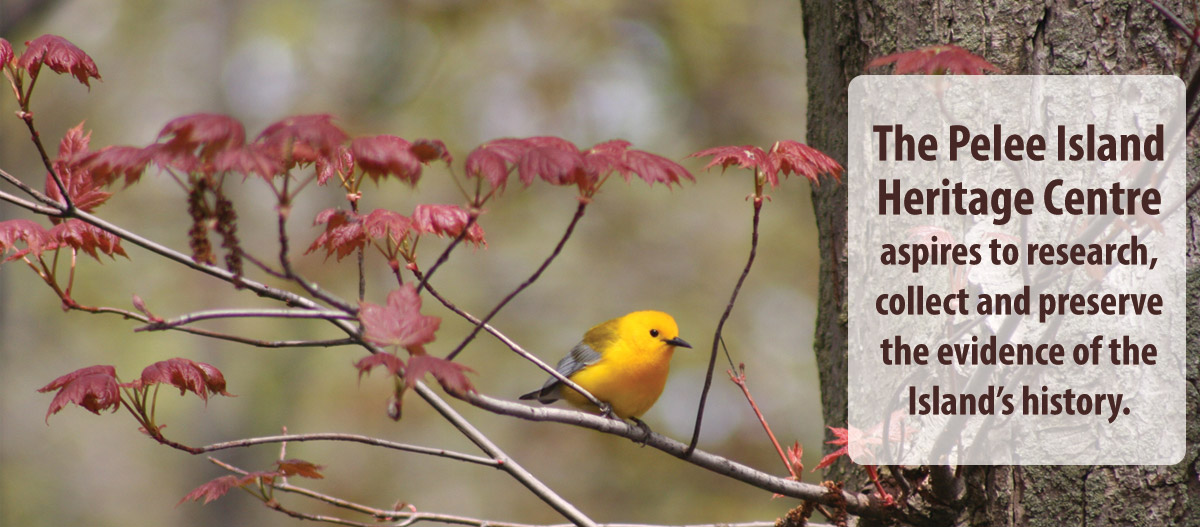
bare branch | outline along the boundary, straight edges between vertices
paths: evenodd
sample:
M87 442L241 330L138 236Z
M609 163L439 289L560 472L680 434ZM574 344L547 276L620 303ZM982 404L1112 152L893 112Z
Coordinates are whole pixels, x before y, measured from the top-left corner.
M54 216L59 214L59 210L55 208L37 204L6 192L0 191L0 200L6 201L29 211L50 216ZM0 170L0 175L4 172Z
M415 381L412 389L427 402L466 437L487 454L499 462L502 469L574 524L585 527L597 527L594 521L535 477L493 443L421 381ZM468 400L472 400L472 394L467 394Z
M692 437L687 448L688 454L694 450L699 440L706 401L712 382L716 359L724 325L731 313L739 293L750 271L756 256L759 234L760 214L763 202L761 196L755 196L753 204L752 232L750 253L744 268L737 281L725 310L720 319L713 340L711 353L706 375L700 398ZM761 186L757 191L761 194Z
M500 341L517 354L541 368L566 386L580 393L590 402L600 408L607 406L589 392L536 356L526 350L489 324L484 323L469 313L459 308L453 303L441 295L430 285L426 286L431 295L449 309L472 324L481 327ZM415 270L416 275L420 278L420 270Z
M491 467L498 467L500 463L492 459L440 449L425 447L394 442L367 436L343 433L313 433L309 434L291 434L243 439L212 444L198 448L198 453L206 453L235 448L241 448L265 444L317 441L330 441L353 442L395 450L429 455Z
M470 334L453 350L446 356L446 360L452 360L474 339L485 324L491 320L504 306L535 281L536 281L550 264L559 254L572 234L576 226L584 214L588 201L580 200L575 213L564 233L552 252L542 263L532 275L504 298L478 323Z
M553 408L539 408L493 398L477 393L470 393L457 396L477 407L496 413L533 421L548 421L574 425L620 436L659 450L711 471L771 492L795 498L815 501L824 504L834 504L844 500L847 512L866 517L883 517L883 509L867 495L842 491L841 496L830 495L825 487L796 481L768 474L720 456L697 449L689 450L687 445L653 432L648 434L637 426L620 420L578 411Z
M156 321L134 330L134 332L163 330L187 325L197 321L230 318L268 318L346 320L354 320L354 317L340 311L287 309L221 309L190 313L172 320Z

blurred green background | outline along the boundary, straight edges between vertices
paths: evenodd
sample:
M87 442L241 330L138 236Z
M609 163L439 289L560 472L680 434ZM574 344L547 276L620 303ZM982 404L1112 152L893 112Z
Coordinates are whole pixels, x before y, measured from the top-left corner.
M249 136L288 114L329 112L352 135L382 134L443 139L459 162L480 142L504 136L558 135L585 147L614 137L676 160L711 146L805 139L806 89L799 2L699 0L652 2L290 1L0 0L0 33L21 53L24 42L46 32L64 36L93 56L104 78L89 90L67 77L44 75L33 98L36 122L51 149L66 129L86 119L94 146L150 143L168 119L198 111L228 113L244 121ZM175 503L193 488L224 473L218 467L144 439L126 413L97 417L73 406L43 423L51 395L34 391L62 373L93 364L113 364L125 380L153 362L180 355L222 368L237 398L202 401L163 390L158 412L170 438L192 445L270 434L339 431L476 453L468 442L411 393L399 424L384 416L390 382L377 373L358 382L351 364L364 354L355 348L262 350L176 333L132 333L135 324L113 317L61 312L56 298L24 264L12 261L0 267L0 518L4 525L130 525L296 524L238 492L207 506ZM502 331L549 362L556 361L592 325L637 308L673 312L696 351L676 353L668 389L645 419L656 431L684 441L689 437L711 338L749 249L752 181L747 172L700 172L705 160L687 159L698 180L670 190L614 180L606 184L556 263L493 322ZM518 461L597 521L669 524L774 520L796 504L620 439L570 427L500 418L453 401L458 409ZM735 361L746 363L750 387L782 443L802 442L808 468L820 458L822 432L812 342L818 255L807 182L787 179L764 209L759 257L724 333ZM424 510L506 521L559 523L561 518L500 471L344 443L290 444L287 454L325 465L326 480L292 482L383 509L404 501ZM533 271L561 235L577 204L572 189L512 186L481 218L489 246L458 250L435 278L438 289L480 316ZM125 245L131 259L80 262L74 297L84 304L128 307L135 292L161 317L220 307L278 307ZM745 400L718 367L700 447L775 474L786 474ZM102 216L185 252L188 223L184 193L168 178L152 173L96 211ZM461 355L481 392L509 399L541 385L546 375L483 335ZM366 186L365 210L384 206L408 214L416 203L462 203L445 169L434 166L414 191L396 182ZM44 175L7 87L0 96L0 167L40 188ZM236 187L243 244L270 259L277 246L269 191L252 181ZM258 320L204 325L262 338L318 338L339 336L320 322L273 323ZM314 212L345 202L338 190L312 187L300 198L290 224L294 247L304 248L320 232L310 224ZM300 271L348 299L355 294L354 264L298 256ZM429 298L425 310L445 320L431 351L444 354L468 328ZM258 447L215 456L251 470L268 469L279 448ZM382 302L394 283L381 257L368 257L368 300ZM329 507L282 494L285 504L308 513L340 514ZM447 241L422 241L422 265L429 266ZM0 219L34 217L0 204Z

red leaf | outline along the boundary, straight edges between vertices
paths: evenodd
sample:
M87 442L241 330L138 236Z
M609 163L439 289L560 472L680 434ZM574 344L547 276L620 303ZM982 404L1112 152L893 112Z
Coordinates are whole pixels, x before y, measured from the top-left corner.
M390 135L377 135L379 136L355 138L351 144L351 150L356 164L362 171L376 181L389 175L393 175L415 186L421 172L421 162L411 149L412 143L399 137Z
M17 66L28 71L31 76L36 76L43 64L58 73L69 73L82 83L90 88L89 78L101 79L96 65L91 57L69 41L59 36L47 34L26 42L27 48L18 60ZM8 45L8 55L12 54L11 45Z
M43 393L54 390L58 391L51 403L45 417L47 422L50 416L58 412L69 403L78 405L98 415L101 410L111 408L114 412L120 407L120 394L114 366L97 365L80 369L59 377L36 391Z
M874 59L866 65L866 69L894 63L893 73L899 75L916 72L926 74L962 74L979 75L987 71L1000 71L998 67L956 45L950 44L942 44L905 52L897 53Z
M226 475L210 481L194 489L182 498L176 505L177 506L187 501L199 501L203 498L203 504L207 504L223 496L230 490L249 483L241 478L231 475Z
M162 147L174 154L196 155L196 149L199 148L198 158L211 161L219 151L240 149L245 143L245 131L243 125L237 120L227 115L199 113L176 118L166 124L158 134L158 138L170 137Z
M52 241L48 232L39 224L31 220L23 219L13 219L15 220L0 221L0 253L16 250L15 243L19 241L25 243L27 249L20 254L9 259L18 258L27 253L31 252L38 257Z
M67 131L60 143L58 154L53 163L53 169L59 176L74 206L82 210L90 211L104 202L110 197L111 193L98 190L104 183L95 181L90 172L82 163L88 156L88 147L90 140L90 132L85 134L83 130L83 122ZM58 185L54 180L53 175L48 173L45 182L46 195L57 201L64 202Z
M138 180L144 171L150 159L146 151L140 148L129 146L108 146L90 154L79 162L79 166L89 171L93 181L97 185L110 185L123 176L126 186L133 184Z
M795 174L804 176L814 184L819 184L818 176L822 174L829 174L840 182L840 177L843 171L843 167L830 157L818 150L800 142L787 140L776 142L772 147L770 153L774 165L784 174ZM772 187L777 186L777 180L772 180Z
M378 240L388 239L393 247L398 247L407 237L413 222L407 217L395 212L383 209L376 209L362 219L362 228L368 237Z
M840 445L841 448L823 457L816 467L814 467L813 471L825 468L831 465L840 457L848 453L848 440L849 432L846 428L828 427L835 436L835 440L827 441L827 444Z
M275 176L284 173L284 166L273 154L260 144L251 144L238 148L219 151L213 160L213 167L216 172L226 172L239 173L245 175L255 174L265 179L271 179Z
M180 396L190 391L196 394L206 401L210 395L220 395L231 396L225 390L225 381L222 374L214 367L205 363L200 363L183 358L174 358L158 362L144 368L139 380L129 384L136 389L159 383L172 385L180 389Z
M749 169L770 169L771 165L767 155L761 148L750 145L744 146L725 146L712 148L693 153L687 157L704 157L711 156L712 160L703 168L706 170L714 166L719 165L724 169L734 165Z
M335 148L332 156L328 158L320 158L315 163L318 185L325 185L333 176L338 175L343 178L352 171L354 164L354 159L350 149L342 145L340 145Z
M625 162L629 171L637 175L644 181L651 185L655 183L661 183L669 187L673 184L679 184L682 178L695 182L694 177L681 165L664 157L638 150L629 150L625 156Z
M529 147L525 140L510 138L503 138L491 141L479 146L468 155L465 165L466 175L470 177L482 177L495 189L504 189L512 166L514 166Z
M354 364L355 368L359 371L359 381L364 374L368 374L371 370L378 366L382 366L387 368L391 375L397 375L404 370L404 363L402 359L391 353L385 352L380 353L375 353L361 359Z
M469 214L461 208L455 205L431 205L423 204L416 206L411 219L413 227L419 232L435 234L439 236L446 235L456 237L462 233L464 228L470 220ZM464 239L477 245L486 244L483 231L477 222L472 222Z
M275 462L279 469L279 474L286 477L297 476L313 479L324 479L324 477L319 471L323 469L323 466L316 465L310 462L298 459L288 459Z
M279 160L290 160L289 167L299 163L311 163L323 160L327 162L337 156L337 147L346 142L348 135L341 129L332 123L332 116L325 114L314 114L288 117L269 126L256 139L266 146Z
M791 468L791 472L799 478L802 475L804 466L802 461L803 449L802 445L797 440L793 446L789 447L786 452L788 461Z
M365 245L366 240L361 219L352 212L338 209L327 209L317 214L313 225L326 224L325 231L311 244L306 253L310 253L321 247L325 247L327 252L326 258L336 253L338 261Z
M364 327L366 338L371 341L384 346L395 346L407 349L411 353L423 353L423 345L433 341L440 322L440 318L420 314L421 300L412 284L405 284L401 288L388 293L386 306L381 306L364 301L360 303L359 317Z
M452 393L460 393L474 392L475 388L466 376L465 372L474 372L469 368L456 362L424 354L414 354L409 360L405 373L405 377L408 382L413 382L420 379L427 373L432 373L446 391Z
M116 255L127 256L120 244L120 238L81 220L72 218L52 228L48 234L50 239L54 242L54 248L68 246L84 252L98 260L100 252L112 258Z
M448 165L452 164L453 158L444 144L441 140L419 139L411 146L411 150L421 163L427 164L434 160L440 159Z
M0 68L6 66L12 62L14 58L14 52L10 42L0 37Z
M565 142L561 143L546 141L547 146L536 146L525 151L518 164L518 174L522 182L528 186L534 179L539 177L545 181L555 185L567 185L584 184L587 173L584 168L583 156L574 145Z

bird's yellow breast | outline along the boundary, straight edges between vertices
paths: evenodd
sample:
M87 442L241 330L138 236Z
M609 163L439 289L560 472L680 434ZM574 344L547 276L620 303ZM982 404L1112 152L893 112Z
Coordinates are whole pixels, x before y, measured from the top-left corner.
M600 400L609 404L616 415L622 418L640 417L656 402L663 390L668 376L673 347L659 342L650 346L641 346L619 339L609 346L598 361L575 373L569 378ZM595 407L576 391L568 388L563 390L563 398L575 406L595 411Z

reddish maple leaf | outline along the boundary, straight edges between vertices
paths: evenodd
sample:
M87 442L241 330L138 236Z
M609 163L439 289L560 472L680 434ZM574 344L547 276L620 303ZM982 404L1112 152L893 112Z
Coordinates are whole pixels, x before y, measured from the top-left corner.
M867 69L894 63L893 73L899 75L916 72L929 75L954 74L980 75L987 71L1001 71L997 67L981 57L953 44L941 44L904 52L896 53L874 59L867 64Z
M404 215L384 209L376 209L362 219L362 228L368 237L377 240L388 240L392 247L397 247L407 238L412 226L412 221Z
M212 160L218 152L241 148L245 143L245 128L237 119L226 115L199 113L179 117L168 122L158 133L158 139L169 138L162 146L165 151L174 154L195 155L204 160Z
M171 385L180 389L180 396L190 391L196 394L206 401L210 395L232 396L225 391L226 382L221 372L211 365L182 358L174 358L152 364L143 370L140 378L127 385L138 389L148 386L161 383Z
M776 142L772 147L769 154L775 167L784 174L793 174L802 175L814 184L819 185L818 175L827 174L832 176L840 183L840 177L843 172L843 167L830 157L818 150L797 141L786 140ZM777 186L777 180L773 180L772 187Z
M17 61L17 66L26 70L32 77L36 77L43 64L58 73L69 73L81 83L90 88L89 78L101 79L96 65L91 57L69 41L57 35L46 34L26 43L27 48ZM8 54L12 53L10 44Z
M9 65L14 59L14 52L10 42L0 37L0 68Z
M144 149L130 146L108 146L91 153L79 161L79 166L90 172L93 182L97 185L110 185L118 179L123 177L127 187L139 180L150 159Z
M120 393L114 366L97 365L80 369L59 377L36 391L43 393L54 390L58 391L51 403L45 417L48 424L48 417L58 412L69 403L78 405L98 415L103 410L111 408L114 412L120 407Z
M53 227L48 233L48 237L54 242L52 246L46 248L55 248L63 246L68 246L84 252L98 261L101 253L111 257L118 255L128 257L120 244L120 238L110 233L81 220L72 218Z
M81 161L87 158L91 132L83 133L83 122L67 131L60 143L58 154L53 163L54 170L61 180L75 207L85 211L90 211L106 201L112 194L99 189L103 184L95 181L87 168L81 165ZM45 191L48 197L60 202L65 202L52 174L47 173L45 183Z
M47 230L34 221L25 219L14 219L0 222L0 254L12 251L17 251L16 242L23 242L27 248L16 255L4 260L7 261L21 257L25 254L32 253L38 257L52 241Z
M240 487L245 484L241 479L232 475L225 475L212 480L194 489L182 498L176 505L177 506L187 501L199 501L203 498L203 504L207 504L223 496L231 489Z
M512 169L529 146L524 140L511 138L503 138L484 143L468 154L465 165L465 170L468 177L484 178L493 188L500 190L504 188Z
M830 427L826 427L835 435L835 439L826 442L830 444L841 447L828 455L823 457L816 467L812 470L814 471L825 468L831 465L841 456L848 454L849 430L845 428Z
M303 477L313 479L324 479L324 476L318 471L323 470L323 466L316 465L310 462L298 459L288 459L275 462L279 470L279 474L286 477L295 476Z
M255 140L261 142L281 160L287 160L289 168L297 164L312 163L323 160L327 162L337 156L337 148L345 143L349 137L343 130L332 123L332 116L327 114L314 114L288 117L269 126Z
M421 163L427 164L435 160L440 159L449 166L453 162L453 157L449 152L442 140L420 139L412 144L411 150Z
M267 180L284 173L284 168L282 164L274 154L261 144L253 143L236 148L232 148L218 152L213 159L212 164L214 171L238 173L245 175L255 174Z
M518 164L518 176L528 187L536 177L555 185L584 185L587 173L584 169L583 157L574 145L570 145L570 149L564 148L560 145L534 147L525 151Z
M400 288L388 293L386 307L367 302L360 302L359 318L363 325L367 339L380 345L402 347L415 354L423 353L423 345L433 341L440 322L440 317L421 315L421 300L412 284L405 284Z
M475 391L474 387L464 373L474 371L469 368L456 362L424 354L414 354L408 361L405 377L407 381L412 382L420 379L427 373L431 373L447 392L460 394Z
M404 369L404 363L402 359L392 353L386 352L375 353L361 359L354 364L359 373L359 379L361 382L361 377L369 372L376 367L381 366L385 367L391 375L399 375Z
M378 136L355 138L350 147L356 164L363 172L377 182L381 178L392 175L415 186L421 174L421 161L412 151L412 143L399 137L391 135L378 135Z
M802 445L797 440L793 446L789 447L786 452L787 457L791 472L795 475L798 481L802 474L804 466L802 461L803 449Z
M768 156L761 148L750 145L743 146L725 146L711 148L693 153L687 157L712 157L711 161L702 168L706 170L714 166L719 165L724 169L734 165L753 170L768 168Z
M315 167L317 175L318 185L325 185L333 176L337 175L343 178L352 171L354 164L354 158L349 148L343 145L340 145L335 148L331 157L318 159L315 163Z
M681 165L664 157L638 150L627 150L624 161L628 170L650 185L661 183L669 187L673 184L679 184L683 178L695 182L694 176ZM628 176L622 171L623 176L628 180Z
M326 258L335 254L338 261L365 245L366 239L360 218L352 212L338 209L327 209L318 213L314 221L314 225L325 224L325 231L311 244L306 253L310 253L324 246L327 252Z
M482 229L477 222L470 222L470 216L466 211L455 205L435 205L424 204L416 206L411 219L413 228L422 233L428 233L440 236L446 235L456 237L460 235L469 223L465 240L473 243L477 246L481 244L486 245Z

